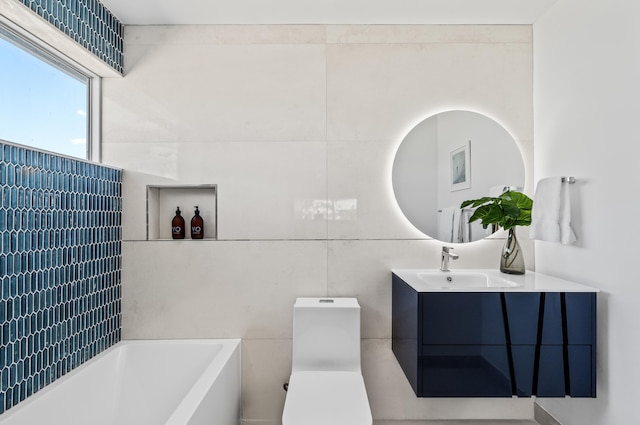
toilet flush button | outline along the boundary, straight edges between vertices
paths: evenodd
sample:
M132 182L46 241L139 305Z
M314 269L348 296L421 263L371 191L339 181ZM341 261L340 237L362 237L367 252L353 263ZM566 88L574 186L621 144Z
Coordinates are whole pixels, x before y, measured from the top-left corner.
M332 299L321 299L320 298L319 303L334 303L334 300Z

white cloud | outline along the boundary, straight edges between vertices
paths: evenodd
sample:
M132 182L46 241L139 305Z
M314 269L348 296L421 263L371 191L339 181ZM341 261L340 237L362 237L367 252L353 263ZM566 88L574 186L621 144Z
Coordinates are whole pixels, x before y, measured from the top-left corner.
M71 142L74 145L86 145L86 138L74 138L76 139L72 139Z
M86 111L84 110L78 109L76 112L76 114L81 116L86 117L87 115Z

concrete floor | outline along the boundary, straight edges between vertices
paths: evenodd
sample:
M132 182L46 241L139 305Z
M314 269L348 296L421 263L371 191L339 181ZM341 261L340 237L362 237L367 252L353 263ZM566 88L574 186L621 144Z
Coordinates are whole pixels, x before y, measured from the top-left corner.
M438 420L416 421L386 421L374 421L374 425L538 425L538 423L532 420Z
M376 421L375 420L373 425L539 425L538 423L532 420L437 420L415 421L395 421L380 420ZM258 421L244 421L243 425L281 425L280 421L276 422L266 421L268 422Z

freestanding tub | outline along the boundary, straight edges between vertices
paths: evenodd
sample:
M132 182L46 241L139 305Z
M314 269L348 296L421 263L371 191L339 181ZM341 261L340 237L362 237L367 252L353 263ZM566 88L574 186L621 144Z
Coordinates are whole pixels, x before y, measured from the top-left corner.
M0 416L0 425L87 425L239 425L241 420L241 363L239 339L213 339L209 340L170 340L122 341L38 392Z

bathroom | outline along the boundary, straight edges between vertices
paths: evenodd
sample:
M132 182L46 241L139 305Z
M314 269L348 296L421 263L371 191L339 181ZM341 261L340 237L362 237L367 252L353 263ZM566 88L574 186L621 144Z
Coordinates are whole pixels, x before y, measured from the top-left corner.
M390 172L395 151L405 134L425 117L450 109L467 109L487 115L502 124L519 144L526 167L525 193L533 194L535 181L548 176L573 175L578 181L571 187L577 244L568 246L530 240L524 228L520 236L528 268L599 288L598 321L598 394L596 399L536 399L560 424L620 425L632 422L640 347L635 330L640 292L628 276L635 251L633 241L640 236L633 214L640 202L621 192L639 180L630 175L640 149L635 142L640 63L637 58L640 6L624 0L557 0L533 17L513 16L501 21L478 10L455 19L391 15L383 22L363 18L331 22L319 11L317 21L294 20L278 26L253 20L244 25L202 26L125 26L125 77L105 69L102 81L101 162L122 169L122 339L242 338L243 418L246 424L279 424L286 393L282 388L291 371L292 305L299 296L357 297L362 308L362 366L374 421L533 419L533 399L416 399L391 352L391 268L438 268L442 244L415 230L399 212L391 187ZM147 186L217 184L217 240L147 241ZM452 268L495 268L503 239L488 239L455 247L458 258ZM341 221L322 213L309 220L302 207L320 201L328 204L348 199L358 210ZM2 13L17 13L18 0L3 0ZM174 212L167 212L167 227Z

